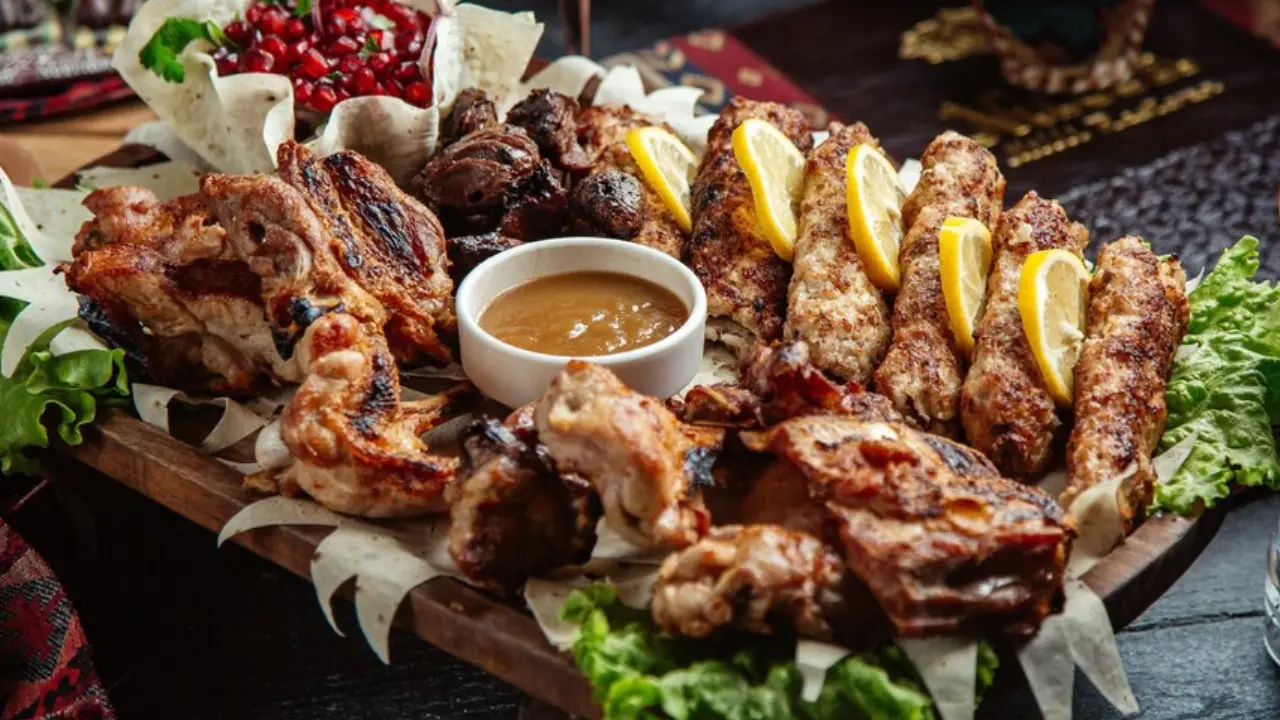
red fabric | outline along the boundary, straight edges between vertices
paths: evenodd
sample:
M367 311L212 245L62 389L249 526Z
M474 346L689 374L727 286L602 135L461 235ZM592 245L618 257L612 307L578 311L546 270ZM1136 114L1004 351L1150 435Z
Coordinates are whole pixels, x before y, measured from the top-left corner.
M45 118L95 107L105 103L131 97L133 92L118 75L76 81L58 90L55 94L47 96L7 99L0 100L0 124Z
M76 614L65 591L48 566L12 528L0 521L0 720L104 720L116 717L92 665L90 650Z

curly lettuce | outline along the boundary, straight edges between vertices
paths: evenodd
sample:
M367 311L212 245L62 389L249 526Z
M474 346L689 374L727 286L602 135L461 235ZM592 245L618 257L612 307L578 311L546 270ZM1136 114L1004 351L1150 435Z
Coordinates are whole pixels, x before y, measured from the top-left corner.
M569 596L561 611L562 618L581 627L573 648L574 660L589 681L606 720L787 720L937 720L931 699L904 653L892 644L873 652L851 655L829 669L820 697L811 703L801 699L802 678L794 663L794 638L766 638L744 634L706 639L677 638L660 633L647 613L621 606L608 583L596 583ZM993 681L998 661L990 644L980 643L976 681L979 696Z
M1167 391L1168 419L1160 447L1166 450L1194 433L1196 437L1191 455L1172 478L1157 484L1153 509L1188 514L1211 505L1228 494L1232 485L1280 487L1280 467L1273 428L1280 420L1280 288L1273 282L1253 280L1259 268L1258 239L1245 237L1224 252L1215 267L1189 295L1191 314L1188 332L1178 352Z

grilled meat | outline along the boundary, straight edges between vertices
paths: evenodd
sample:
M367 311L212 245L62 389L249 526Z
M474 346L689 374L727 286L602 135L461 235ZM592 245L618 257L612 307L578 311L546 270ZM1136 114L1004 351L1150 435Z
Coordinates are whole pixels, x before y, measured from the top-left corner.
M903 219L907 232L899 254L901 286L892 310L893 337L886 355L875 375L875 389L888 397L909 422L928 431L951 437L958 435L961 390L965 377L966 361L954 343L941 286L938 247L938 233L945 219L953 216L974 218L993 229L1002 207L1005 182L991 153L975 142L953 132L945 132L931 143L922 157L923 170L918 184L903 207Z
M867 385L888 348L891 333L889 307L867 277L848 232L847 197L847 159L852 150L861 144L879 145L864 125L858 123L849 126L833 125L830 137L810 153L805 168L805 177L784 335L808 343L815 366L849 381Z
M465 277L480 264L491 257L523 244L521 240L500 235L496 232L479 235L449 237L445 242L450 266L450 274L455 285L460 284Z
M180 197L161 203L152 192L139 188L117 187L94 191L83 201L95 218L84 224L72 249L73 262L63 265L68 287L82 296L81 314L94 330L123 348L153 381L191 391L238 395L301 380L302 371L297 362L278 353L270 325L265 321L258 277L234 254L223 228L217 224L205 202L197 196Z
M567 220L568 206L568 193L559 176L544 160L526 177L508 192L505 205L506 209L496 228L499 235L524 240L538 240L561 234Z
M578 104L574 99L549 89L536 89L511 109L506 120L508 124L523 128L536 143L543 158L547 159L558 169L565 172L579 173L588 170L591 165L588 157L578 143L577 128Z
M504 423L489 419L476 421L462 433L462 443L468 467L448 490L451 519L448 551L461 570L472 580L509 588L561 566L586 562L596 541L595 528L601 513L600 503L589 483L578 477L559 473L545 448L538 443L531 405L515 411Z
M600 496L610 525L629 542L642 546L684 547L704 535L711 521L698 490L712 483L711 468L723 437L682 425L659 401L629 390L609 370L577 360L571 361L537 403L535 414L539 439L546 446L560 471L580 475L592 484Z
M1034 634L1060 590L1072 527L1059 506L1039 490L1002 478L980 453L956 443L897 424L861 421L837 416L810 416L792 419L760 433L744 433L743 439L751 450L771 453L794 466L808 480L810 496L826 506L849 569L870 590L900 636L919 636L947 632L998 632L1016 635Z
M852 615L844 592L850 578L839 555L816 537L771 525L733 526L714 527L707 536L690 547L671 554L663 563L653 590L651 611L656 624L666 632L702 638L725 626L760 634L771 634L783 617L803 636L829 640L833 634L828 618L841 615Z
M441 147L447 147L466 135L498 125L497 110L484 91L477 88L466 88L459 93L449 115L442 124L441 133Z
M626 144L626 135L631 130L661 123L627 107L594 106L584 109L578 116L578 139L584 149L591 168L590 174L579 182L572 196L571 214L574 227L580 232L629 240L678 258L683 256L687 235L660 197L645 181Z
M993 262L987 288L987 302L978 327L972 367L963 385L962 420L969 443L990 458L1003 474L1013 477L1026 477L1043 471L1052 453L1054 437L1061 424L1055 404L1046 387L1023 330L1016 297L1023 263L1031 253L1048 249L1065 249L1079 256L1089 236L1083 226L1070 222L1061 206L1030 191L1017 205L1002 215L993 239Z
M1175 352L1186 331L1190 312L1185 290L1186 276L1177 258L1159 258L1140 238L1124 237L1101 248L1090 288L1086 338L1074 370L1075 418L1067 450L1068 484L1059 501L1067 508L1081 492L1097 484L1118 477L1133 467L1117 492L1118 505L1127 526L1151 501L1156 476L1149 460L1163 431L1167 412L1165 391Z
M749 340L771 342L782 337L791 267L778 257L760 229L748 180L737 162L732 146L732 132L744 121L752 117L772 123L805 153L813 146L808 122L800 112L775 103L760 103L736 97L729 102L710 131L707 146L691 188L693 228L687 261L706 289L709 319L723 332L741 336L744 330Z

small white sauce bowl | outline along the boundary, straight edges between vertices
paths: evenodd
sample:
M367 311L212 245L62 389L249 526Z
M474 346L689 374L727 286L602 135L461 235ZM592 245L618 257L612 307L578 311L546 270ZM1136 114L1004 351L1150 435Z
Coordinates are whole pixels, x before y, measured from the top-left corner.
M628 386L651 397L666 398L682 390L697 373L702 360L707 308L705 291L695 275L683 264L663 253L626 241L583 236L531 242L501 253L481 263L463 280L456 293L462 365L467 375L482 393L512 408L536 401L571 358L525 350L500 341L479 326L479 318L491 302L505 291L541 277L577 272L614 272L648 280L673 292L690 311L688 319L670 335L653 344L615 354L580 358L610 369Z

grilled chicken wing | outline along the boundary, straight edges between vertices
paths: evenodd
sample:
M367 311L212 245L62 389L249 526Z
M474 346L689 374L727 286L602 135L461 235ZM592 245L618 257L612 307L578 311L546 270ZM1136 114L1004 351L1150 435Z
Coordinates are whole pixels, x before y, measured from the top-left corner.
M576 186L571 198L571 214L574 227L580 232L629 240L681 259L686 243L686 235L659 196L644 180L625 142L627 133L633 129L662 124L628 107L596 107L585 108L578 116L578 136L592 169Z
M1005 183L992 154L975 142L953 132L946 132L933 141L922 156L923 170L918 184L903 207L903 218L907 233L900 251L901 287L894 304L892 317L893 337L886 355L875 375L875 389L890 398L895 406L913 425L949 437L957 436L960 413L960 398L966 363L954 343L943 296L939 268L938 234L944 219L954 216L974 218L993 229L1002 206Z
M1031 253L1048 249L1065 249L1079 256L1089 236L1083 226L1070 222L1058 202L1041 199L1033 190L1002 216L993 238L993 264L987 287L987 302L978 327L972 367L964 383L961 412L968 443L987 455L1001 472L1012 477L1027 477L1043 470L1052 455L1054 435L1062 425L1026 339L1016 298L1023 264Z
M280 356L264 314L259 279L230 247L225 232L199 196L185 196L161 203L152 192L140 188L118 187L94 191L83 201L95 218L84 224L72 249L73 261L62 266L69 288L81 295L81 315L97 333L125 350L154 381L190 391L238 395L301 380L302 370L294 359Z
M1068 484L1059 501L1067 508L1082 491L1132 470L1116 493L1119 507L1127 525L1150 502L1156 477L1149 460L1163 431L1166 414L1165 390L1175 351L1186 331L1190 312L1185 290L1186 275L1176 257L1160 259L1140 238L1126 237L1102 247L1091 283L1086 338L1074 371L1075 417L1067 452Z
M691 188L693 231L688 250L688 262L706 289L710 328L721 336L738 336L742 341L730 339L726 344L745 348L755 341L770 342L781 338L791 267L778 257L758 226L750 184L738 163L732 147L732 132L750 117L772 123L805 153L813 146L807 121L800 112L775 103L762 103L734 97L724 109L710 131L707 146Z
M743 439L751 450L771 453L794 466L808 480L810 497L825 504L849 569L865 584L900 635L917 636L948 632L999 632L1017 635L1034 634L1061 586L1072 527L1060 508L1040 490L1002 478L980 453L951 441L897 424L859 421L839 416L808 416L790 420L760 433L744 433Z
M732 627L760 634L771 634L783 617L803 636L827 640L833 635L828 617L853 614L846 606L845 590L849 576L839 555L817 537L771 525L733 526L715 527L709 535L692 546L669 555L661 567L653 591L651 610L654 620L664 631L694 637L705 637L721 627Z
M698 489L712 483L710 471L723 436L706 434L681 424L659 401L628 389L608 370L580 361L571 361L536 405L537 436L548 449L560 471L578 475L589 481L600 495L609 524L628 541L641 546L684 547L705 534L711 521Z
M846 380L867 385L888 347L891 333L889 308L878 290L871 283L864 272L855 247L848 235L846 163L851 150L862 144L877 144L865 126L860 123L848 126L833 125L830 137L812 151L805 166L805 178L784 335L808 343L815 366Z
M561 566L586 562L596 541L595 528L601 513L600 503L589 483L576 476L559 473L545 448L538 443L532 406L525 406L500 423L493 419L478 420L464 431L462 443L468 467L448 489L451 519L449 539L449 553L462 571L473 580L509 588Z

